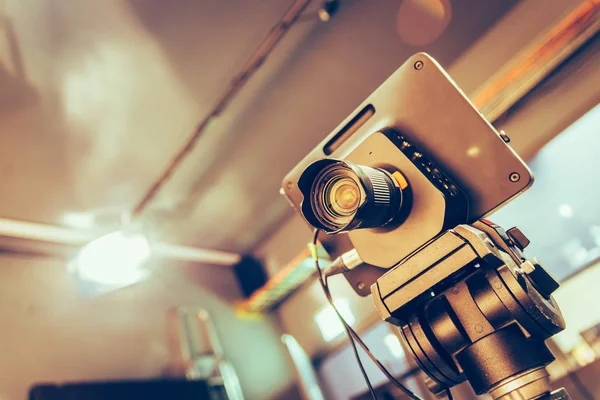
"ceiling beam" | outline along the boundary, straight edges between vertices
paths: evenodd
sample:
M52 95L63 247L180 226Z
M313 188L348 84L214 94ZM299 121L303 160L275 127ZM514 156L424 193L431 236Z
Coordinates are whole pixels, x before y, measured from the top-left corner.
M39 253L51 255L64 255L101 236L96 233L57 226L0 218L0 248L12 251L32 253ZM231 266L237 264L241 258L239 254L207 249L170 244L162 242L152 242L151 246L154 256L182 261L214 265Z

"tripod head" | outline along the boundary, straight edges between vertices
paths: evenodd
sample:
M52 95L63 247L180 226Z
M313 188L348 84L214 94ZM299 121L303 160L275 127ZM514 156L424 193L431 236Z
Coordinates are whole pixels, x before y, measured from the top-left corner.
M559 285L535 259L526 260L522 251L528 243L527 239L516 227L507 232L488 221L483 220L470 225L461 225L442 234L378 279L371 289L374 303L382 319L400 328L401 336L420 366L428 376L428 387L434 394L468 380L477 394L489 393L493 399L509 399L568 398L563 390L551 393L545 366L555 360L544 341L565 328L564 320L551 294Z

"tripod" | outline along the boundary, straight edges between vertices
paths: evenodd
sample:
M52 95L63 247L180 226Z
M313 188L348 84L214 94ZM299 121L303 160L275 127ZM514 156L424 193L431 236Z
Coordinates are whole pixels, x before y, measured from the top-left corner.
M405 344L427 376L427 387L438 396L446 389L468 380L477 394L489 393L494 400L554 399L571 399L563 388L552 391L546 366L555 359L544 341L565 328L564 320L551 294L559 285L547 271L534 259L526 259L522 252L530 242L516 227L506 231L488 221L482 220L470 225L461 225L438 236L378 279L371 289L376 309L384 320L398 327Z

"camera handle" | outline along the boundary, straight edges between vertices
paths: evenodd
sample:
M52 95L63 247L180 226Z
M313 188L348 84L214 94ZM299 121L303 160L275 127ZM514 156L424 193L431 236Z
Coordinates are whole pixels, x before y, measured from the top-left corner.
M482 220L470 225L460 225L443 233L379 278L371 288L374 302L380 316L386 321L398 327L405 344L427 376L427 386L434 393L441 396L445 389L468 380L477 394L489 393L494 400L551 399L571 399L564 388L552 391L546 366L555 359L544 341L565 328L564 320L558 307L551 294L560 286L536 259L525 259L522 251L530 242L516 227L506 231L488 221Z

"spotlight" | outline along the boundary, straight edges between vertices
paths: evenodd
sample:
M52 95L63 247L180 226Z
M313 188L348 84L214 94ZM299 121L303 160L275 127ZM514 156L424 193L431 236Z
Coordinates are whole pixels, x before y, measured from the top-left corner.
M112 290L136 283L146 278L147 274L144 264L151 254L149 243L145 236L138 234L128 234L118 231L100 237L90 242L83 247L69 266L72 272L77 278L85 283L94 285L95 291L103 291Z
M327 0L323 5L318 11L318 15L322 22L328 22L331 18L337 11L339 7L339 0Z

